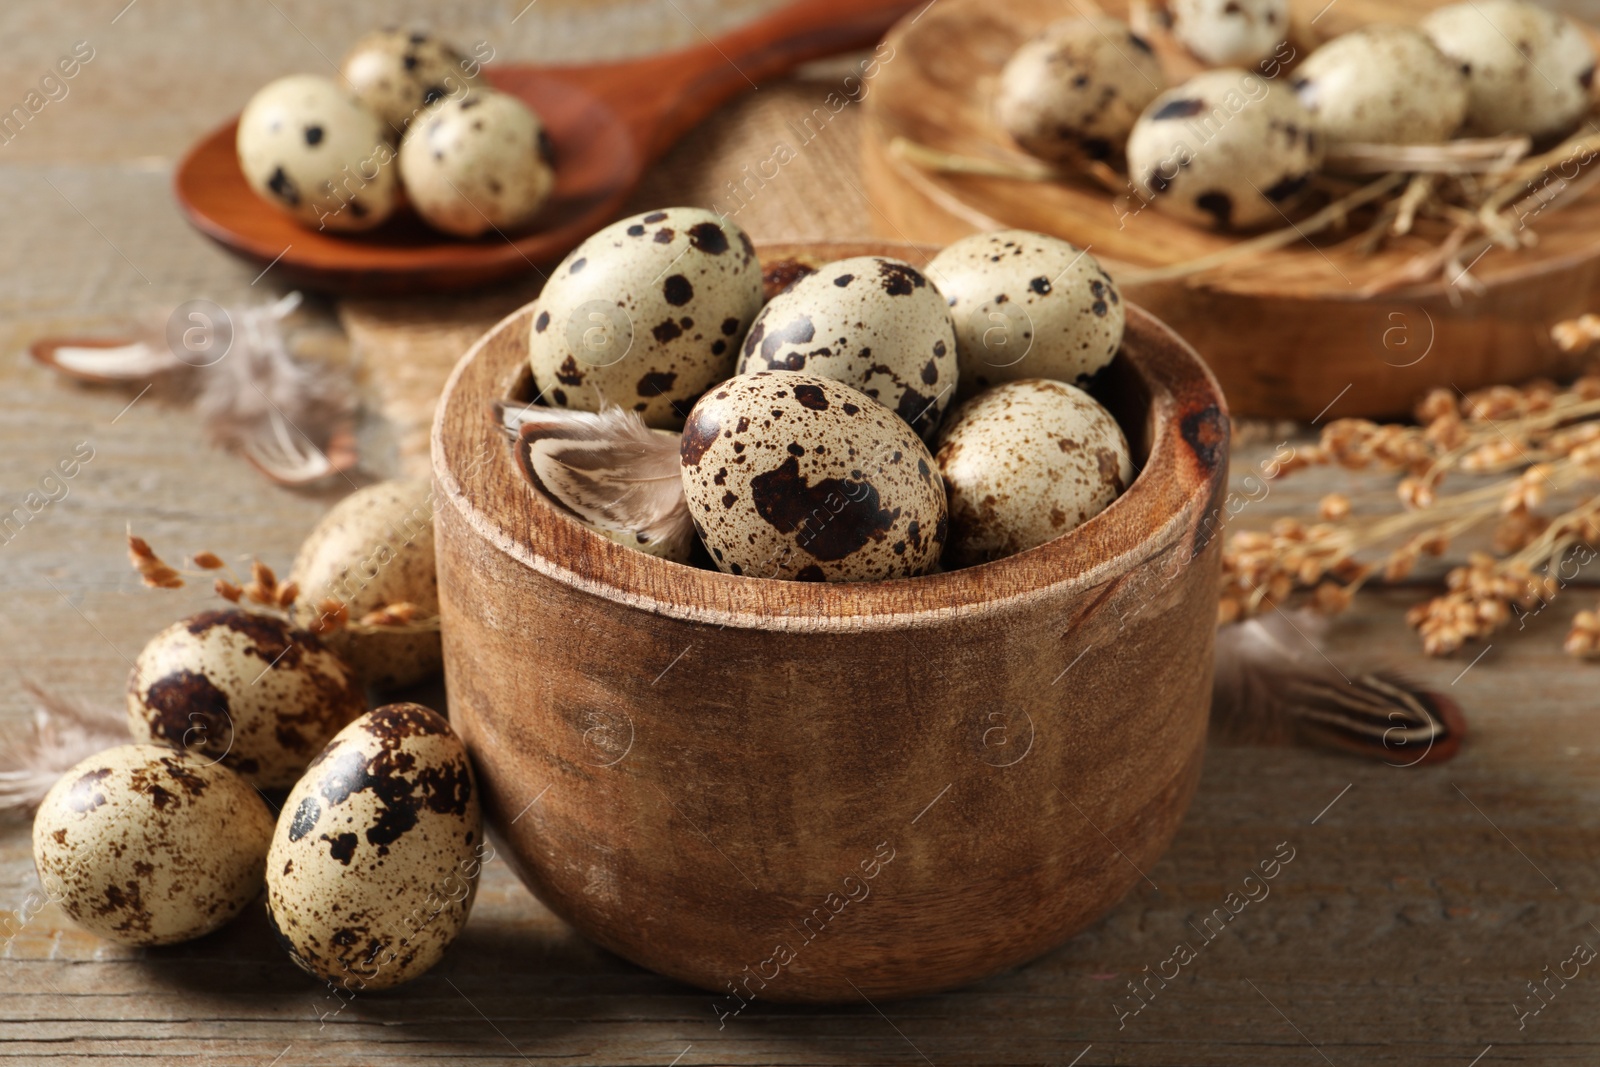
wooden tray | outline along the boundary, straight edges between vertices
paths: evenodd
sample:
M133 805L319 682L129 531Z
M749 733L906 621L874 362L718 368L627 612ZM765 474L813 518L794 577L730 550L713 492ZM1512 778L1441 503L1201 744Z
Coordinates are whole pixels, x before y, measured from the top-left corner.
M1541 240L1535 249L1489 252L1471 271L1485 287L1481 295L1441 282L1365 299L1358 290L1426 246L1417 238L1369 258L1359 258L1335 236L1310 240L1200 279L1133 287L1127 295L1155 313L1193 344L1218 375L1235 415L1294 418L1401 415L1428 389L1440 386L1469 390L1483 385L1576 371L1576 358L1558 351L1548 336L1554 322L1600 308L1600 196L1591 195L1534 224ZM919 18L903 20L886 39L894 48L865 104L863 174L882 232L902 240L947 243L969 232L1010 227L1045 231L1090 247L1113 274L1190 260L1227 247L1234 239L1189 226L1151 209L1121 219L1112 195L1094 184L1061 184L933 173L891 157L887 147L897 136L960 155L987 158L1024 158L988 117L996 75L1015 48L1049 22L1071 13L1056 0L942 0ZM1319 13L1311 37L1325 39L1371 22L1414 22L1441 0L1293 0L1295 22L1303 28ZM1106 0L1106 13L1126 17L1126 0Z
M179 164L173 187L181 209L200 232L293 284L346 294L385 295L428 294L477 286L549 265L615 217L647 166L699 121L731 97L806 61L874 43L893 21L913 6L913 0L797 0L763 17L695 47L625 62L555 68L505 67L485 69L491 84L524 100L544 119L557 159L555 190L542 214L521 231L466 240L434 232L406 207L377 230L358 235L321 232L301 225L251 192L238 165L235 150L236 119L205 136Z
M1130 306L1127 338L1101 392L1130 436L1142 473L1108 510L1054 541L995 563L909 580L846 584L769 581L686 567L627 549L573 522L520 478L489 402L527 388L528 308L505 319L466 354L443 392L433 436L440 599L451 718L478 766L486 807L512 864L543 902L597 943L642 965L713 991L718 1014L736 1014L747 1000L854 1001L948 989L1038 956L1105 913L1167 847L1196 787L1210 701L1220 539L1213 536L1216 506L1226 485L1228 422L1216 384L1186 344L1145 312ZM924 264L932 249L880 243L763 247L762 261L888 254Z

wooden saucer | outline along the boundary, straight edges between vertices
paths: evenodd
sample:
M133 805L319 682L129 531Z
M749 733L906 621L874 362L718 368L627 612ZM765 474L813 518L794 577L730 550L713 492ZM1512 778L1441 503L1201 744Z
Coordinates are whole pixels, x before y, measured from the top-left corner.
M1405 238L1369 258L1356 254L1349 232L1307 240L1191 280L1131 286L1127 294L1186 338L1212 366L1236 415L1300 419L1402 415L1431 387L1471 389L1490 384L1574 373L1579 357L1559 351L1548 334L1555 322L1600 308L1600 196L1590 195L1531 223L1540 240L1533 249L1491 251L1470 269L1483 291L1439 281L1370 298L1361 289L1429 246L1420 238ZM1186 262L1226 248L1240 238L1192 227L1152 209L1131 213L1099 184L1031 181L930 172L896 157L889 147L899 137L956 155L993 160L1026 159L989 117L995 77L1016 47L1074 7L1055 0L942 0L919 18L902 21L885 40L894 49L865 104L864 178L882 234L901 240L946 243L973 231L1017 227L1051 233L1090 248L1114 275ZM1301 58L1314 43L1373 22L1415 22L1441 0L1293 0L1293 15L1307 43L1295 42ZM1111 16L1128 16L1126 0L1108 0L1100 6ZM1174 84L1185 75L1168 64Z

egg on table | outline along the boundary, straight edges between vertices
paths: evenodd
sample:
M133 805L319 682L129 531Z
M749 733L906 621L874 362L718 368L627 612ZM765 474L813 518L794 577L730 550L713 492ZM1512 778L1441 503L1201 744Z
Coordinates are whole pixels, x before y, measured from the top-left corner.
M1278 45L1286 39L1289 28L1289 0L1172 0L1173 35L1196 56L1214 66L1253 64L1270 56Z
M762 370L801 371L837 380L856 388L899 415L923 437L930 440L954 394L958 378L955 337L943 295L912 265L895 259L868 256L837 260L798 280L762 308L744 339L737 368L740 375Z
M311 75L292 75L272 82L254 95L239 118L236 141L239 164L248 183L257 194L311 228L345 231L364 231L380 224L394 211L399 198L393 149L386 138L384 123L347 91L329 79Z
M554 185L554 158L541 121L524 103L509 94L480 90L436 104L412 122L399 149L399 173L411 205L430 226L463 238L516 229L531 221L549 197Z
M383 989L414 979L436 963L467 922L484 853L479 799L466 750L443 717L421 705L402 703L380 707L347 726L326 746L288 796L271 842L266 874L268 916L280 943L303 970L346 989Z
M350 668L315 636L276 617L249 611L231 609L204 612L172 625L151 639L135 662L127 684L128 721L134 740L162 743L227 765L257 787L278 788L290 786L331 736L366 709L365 698Z
M754 247L740 227L705 209L681 207L657 210L621 220L592 235L555 268L536 303L530 332L529 363L539 395L548 406L598 412L609 404L638 411L648 426L676 430L703 391L732 374L741 340L762 305L762 278Z
M1004 382L958 407L941 437L935 458L950 495L950 562L964 567L1008 556L1045 543L1081 525L1115 500L1133 480L1134 471L1128 442L1114 418L1092 397L1072 385L1035 378Z
M1020 378L1045 378L1075 383L1096 373L1114 357L1122 341L1127 316L1116 284L1091 254L1058 238L1023 230L1005 230L968 236L946 247L929 263L928 272L948 302L956 334L961 394L970 396L995 383Z
M1251 71L1222 69L1203 73L1158 97L1141 117L1130 137L1127 152L1130 178L1141 197L1161 211L1196 224L1225 229L1246 229L1268 224L1287 225L1284 212L1295 202L1322 161L1323 145L1315 120L1287 86L1275 86Z
M341 604L352 621L380 608L408 602L422 618L438 616L438 595L435 569L432 484L424 479L375 482L350 494L328 511L302 545L287 579L300 587L293 614L296 625L313 630L328 600ZM322 636L321 641L347 663L364 684L387 688L410 684L437 673L442 663L441 639L437 630L387 633L358 632L344 627Z
M1478 137L1522 133L1538 139L1561 134L1572 128L1590 105L1596 62L1595 52L1577 25L1565 17L1523 0L1471 0L1433 10L1420 26L1446 56L1460 65L1467 78L1469 97L1464 133Z
M1300 100L1315 117L1328 144L1369 143L1405 145L1441 143L1449 139L1465 118L1468 99L1467 80L1455 62L1447 58L1427 36L1414 28L1381 24L1367 26L1329 41L1313 52L1295 72L1293 86Z
M946 536L946 493L923 442L896 413L838 380L800 371L761 372L732 378L704 396L690 414L680 446L684 491L697 533L722 572L751 577L809 581L869 581L925 574L937 566Z
M388 29L366 34L343 58L339 71L365 105L394 131L395 136L404 131L412 118L442 99L458 96L482 85L479 63L462 55L455 47L424 32Z
M227 923L259 895L275 818L258 792L227 767L159 745L131 744L100 751L67 771L44 797L33 824L33 852L42 886L76 924L103 938L125 945L164 945L199 937Z
M1002 70L995 102L996 119L1027 153L1052 162L1071 163L1084 159L1105 160L1120 156L1128 135L1141 112L1167 84L1161 65L1150 44L1120 21L1108 18L1081 18L1059 21L1015 52Z

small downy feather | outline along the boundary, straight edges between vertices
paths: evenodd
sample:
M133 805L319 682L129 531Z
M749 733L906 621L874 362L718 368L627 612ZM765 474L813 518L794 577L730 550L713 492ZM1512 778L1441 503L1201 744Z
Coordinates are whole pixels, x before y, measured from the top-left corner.
M1337 667L1311 642L1327 628L1323 617L1304 611L1291 614L1276 613L1225 626L1218 630L1212 724L1213 736L1226 743L1283 744L1298 742L1342 750L1400 766L1441 763L1455 756L1467 731L1464 718L1456 702L1388 671L1362 672Z
M191 363L178 357L154 331L144 339L42 339L31 346L35 360L81 382L146 387L160 383L157 395L174 402L191 401L215 444L238 452L271 480L289 486L305 485L355 467L358 458L355 443L355 388L351 375L320 361L298 359L291 350L285 321L302 303L301 293L293 292L268 305L227 311L224 315L233 332L231 344L220 357Z
M612 406L598 413L544 408L503 401L496 405L499 422L516 437L515 451L519 468L532 484L583 521L605 529L637 535L643 541L664 543L667 557L684 557L692 544L693 526L684 495L679 454L679 434L648 428L637 413Z
M131 741L123 708L86 709L58 698L30 682L24 684L37 703L33 717L25 723L13 723L0 730L0 814L32 812L63 773L93 754Z

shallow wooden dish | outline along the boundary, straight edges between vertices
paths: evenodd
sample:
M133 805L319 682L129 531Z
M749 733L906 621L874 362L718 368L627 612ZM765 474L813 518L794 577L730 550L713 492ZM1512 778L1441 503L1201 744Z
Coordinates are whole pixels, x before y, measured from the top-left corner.
M1128 339L1104 388L1144 469L1111 508L1065 537L1003 561L930 577L870 584L809 584L743 578L671 564L618 546L569 520L519 478L489 402L525 387L526 308L497 325L458 364L442 396L433 436L440 599L450 711L478 766L489 813L524 881L549 907L603 946L640 964L715 992L714 1010L732 1012L753 994L772 1001L854 1000L922 993L967 983L1046 952L1105 913L1163 853L1198 782L1210 697L1220 540L1212 535L1226 478L1229 422L1217 384L1186 344L1148 314L1130 307ZM890 254L925 263L932 249L874 243L763 248L762 259Z
M675 141L729 98L811 59L872 44L914 0L794 0L715 39L682 50L620 62L551 68L509 66L485 68L492 86L521 98L543 118L556 156L556 185L540 216L516 231L463 240L431 230L406 206L374 231L361 234L323 232L305 227L254 194L238 166L235 148L236 119L214 130L193 147L176 169L173 192L190 223L221 245L294 284L346 294L387 295L442 292L473 287L546 267L616 216L644 170Z
M1579 358L1557 350L1548 334L1553 323L1600 307L1600 196L1592 195L1532 223L1541 240L1535 249L1489 252L1471 271L1487 288L1481 295L1441 281L1367 299L1361 288L1428 246L1418 237L1374 257L1359 257L1336 235L1294 245L1199 279L1133 287L1127 293L1192 343L1214 370L1236 415L1297 418L1402 415L1431 387L1473 387L1575 372ZM1073 13L1057 0L942 0L917 20L903 20L886 38L893 50L865 103L864 178L883 232L907 240L947 243L968 232L1013 227L1049 232L1090 247L1114 275L1186 261L1226 248L1235 239L1199 229L1149 209L1125 217L1114 196L1097 185L1044 183L933 173L892 157L887 147L898 136L955 154L983 158L1026 158L988 118L995 77L1016 47L1051 21ZM1292 10L1305 38L1323 40L1371 22L1413 22L1445 0L1294 0ZM1125 17L1126 0L1105 0L1106 13Z

